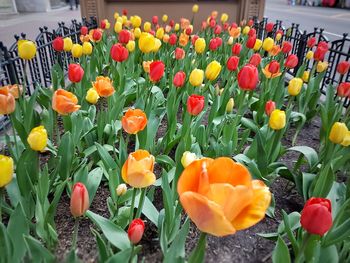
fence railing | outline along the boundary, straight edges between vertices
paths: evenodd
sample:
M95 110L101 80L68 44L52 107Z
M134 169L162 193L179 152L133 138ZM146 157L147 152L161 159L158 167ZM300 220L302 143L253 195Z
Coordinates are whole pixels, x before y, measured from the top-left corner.
M32 40L36 43L37 49L36 56L31 60L27 62L19 58L18 54L17 45L18 40L22 39L26 39L26 34L16 35L14 37L14 43L8 48L0 41L0 86L12 84L25 84L26 88L26 93L30 95L38 84L47 87L51 85L51 69L56 62L59 54L53 50L52 42L56 36L71 37L74 43L80 42L80 30L83 25L88 27L90 29L97 28L97 21L95 17L92 17L88 20L83 17L82 22L77 22L77 20L72 20L70 25L67 26L64 22L58 23L58 28L51 31L45 26L39 28L39 33L36 38ZM72 55L68 52L65 57L60 57L60 61L63 65L64 70L66 70ZM8 121L5 116L0 117L0 131Z
M329 43L329 51L326 56L325 59L329 64L320 88L322 93L325 94L328 86L331 85L336 86L342 82L350 82L350 72L345 75L340 75L337 71L337 66L340 61L350 61L350 39L347 33L344 33L342 38L330 42L324 34L324 29L315 27L313 32L301 31L298 24L294 23L288 28L284 27L281 20L277 20L274 24L273 31L268 33L265 28L269 18L265 18L261 21L258 21L256 17L254 17L254 28L256 29L258 38L262 39L269 35L270 36L274 37L278 30L283 30L283 36L279 42L280 44L284 41L290 41L293 45L292 53L297 55L299 60L298 67L288 72L295 77L298 69L305 60L306 54L308 50L307 44L308 38L315 37L318 41L325 41ZM314 61L309 61L307 65L307 69L311 69L313 65ZM349 107L350 102L348 98L343 106Z

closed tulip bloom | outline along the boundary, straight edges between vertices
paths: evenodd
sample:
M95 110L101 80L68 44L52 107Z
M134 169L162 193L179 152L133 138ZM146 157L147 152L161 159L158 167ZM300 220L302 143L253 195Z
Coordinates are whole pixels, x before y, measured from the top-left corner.
M164 28L160 27L161 28L158 28L156 32L156 36L158 39L162 39L164 35Z
M125 131L130 134L136 134L140 131L144 130L147 124L147 117L145 113L142 110L138 109L128 109L127 111L122 118L122 126Z
M144 32L143 34L142 32L138 42L140 50L144 53L149 53L153 51L155 46L155 39L153 35Z
M96 104L98 101L99 97L98 93L95 88L90 88L87 92L85 99L91 104Z
M288 54L292 49L292 45L291 42L287 41L284 41L282 45L282 51L284 54Z
M222 30L222 27L220 25L216 25L214 29L214 34L218 35L221 34Z
M267 116L270 116L273 111L275 110L276 106L275 102L271 100L270 100L266 102L265 107L265 112Z
M237 70L239 62L239 57L235 56L231 56L227 61L227 69L231 71L233 71Z
M177 35L173 33L173 34L170 35L169 40L169 44L173 46L174 45L176 45L177 41Z
M193 94L187 98L187 111L190 115L195 116L197 116L204 108L205 99L204 96L202 96Z
M234 99L232 98L230 98L226 105L226 113L231 113L233 109L234 105Z
M71 214L76 218L77 217L83 216L88 209L89 207L89 195L87 189L83 183L79 182L75 184L74 185L72 191L70 205Z
M103 31L100 29L91 29L89 33L91 41L96 42L100 42L102 39Z
M85 55L91 55L92 53L93 48L91 43L89 42L84 42L82 46L82 53Z
M179 45L183 47L184 47L188 44L189 40L189 36L187 34L183 33L181 33L179 39Z
M324 72L326 69L327 71L328 66L328 62L324 62L320 61L317 63L316 71L319 73Z
M350 62L348 61L341 61L337 66L337 72L342 75L344 75L349 71L350 67Z
M256 53L252 55L249 61L249 63L257 67L259 66L261 62L261 58L260 54Z
M52 99L52 108L57 112L62 115L67 115L80 109L80 105L77 105L78 101L77 97L72 93L62 89L59 89L54 92Z
M258 39L256 39L256 40L253 48L255 52L256 51L260 50L260 49L262 45L262 40Z
M84 75L84 71L82 67L78 64L69 64L68 71L68 77L71 82L76 83L80 82L82 79Z
M196 53L200 54L204 52L205 51L206 43L204 38L198 38L195 42L195 49Z
M308 83L310 75L310 72L308 71L304 71L302 77L302 81L303 79L304 83Z
M245 35L249 35L248 34L250 30L250 27L249 26L245 26L243 29L242 33Z
M265 29L267 32L272 32L272 31L274 27L274 23L270 22L266 24Z
M2 188L9 184L12 180L14 171L14 166L13 159L10 157L3 155L0 154L0 168L1 166L0 173L0 188Z
M234 41L233 37L230 36L227 42L228 45L232 45L233 43L233 39Z
M350 98L350 82L344 82L340 83L337 89L337 95L340 97L346 97Z
M57 37L53 40L52 45L54 50L58 52L60 52L64 50L64 42L62 37Z
M140 149L130 154L129 155L122 168L122 177L124 181L131 186L137 188L145 188L155 183L156 177L153 172L155 159L153 155L151 155L148 151Z
M214 60L207 65L205 73L206 78L211 81L215 80L217 78L221 71L221 67L220 63Z
M185 72L181 71L177 72L174 76L173 83L175 87L182 87L184 84L186 79L186 75Z
M209 50L213 51L217 50L218 46L217 40L218 39L214 38L210 40L209 45Z
M274 44L274 40L272 38L268 37L269 38L265 38L262 45L263 49L268 52L273 48Z
M115 91L113 84L109 77L100 76L96 77L96 82L93 82L93 87L97 92L100 97L108 97L113 95Z
M220 19L223 24L224 22L225 24L226 20L227 22L229 17L227 13L222 13L221 18L222 19Z
M318 46L315 52L314 53L314 60L317 61L323 61L327 52L328 52L328 48L329 47L325 48Z
M276 130L280 130L284 128L286 124L286 116L285 112L281 110L276 109L274 110L273 110L270 116L269 121L269 125L271 129Z
M122 44L118 43L112 46L110 50L110 54L113 60L117 62L122 62L126 60L128 58L129 54L128 50Z
M348 129L345 123L337 122L335 122L332 127L329 136L329 140L334 143L337 144L341 144L344 139L348 131Z
M109 29L110 28L110 24L108 20L106 19L105 19L101 21L100 24L101 29Z
M84 36L88 34L88 27L84 26L82 26L80 30L81 35L83 35Z
M268 65L268 68L271 73L274 74L279 72L280 70L280 64L275 60L271 61Z
M71 51L73 57L75 58L79 58L81 57L83 53L83 49L81 45L79 44L73 44Z
M122 196L127 192L127 188L126 184L122 183L123 184L119 184L116 189L116 192L117 196Z
M153 16L152 19L152 23L153 25L157 25L158 23L158 16Z
M254 36L250 36L247 41L246 46L247 48L252 49L254 48L256 41L256 35L252 35Z
M133 52L135 49L135 41L131 40L127 43L126 48L127 48L129 52Z
M164 14L162 17L162 21L165 22L167 22L168 18L168 15Z
M154 61L152 60L150 61L143 61L143 68L146 73L149 73L150 71L150 64Z
M129 42L130 38L130 32L128 30L124 29L120 31L118 37L118 41L123 44L127 44Z
M15 111L15 107L16 103L15 102L15 98L10 92L9 88L6 86L1 88L0 89L0 115L7 115L12 113Z
M270 56L277 56L281 51L281 49L279 45L274 45L273 47L269 52Z
M169 43L170 37L168 34L164 34L163 39L162 39L164 43Z
M114 30L116 33L120 33L122 30L122 26L123 28L122 23L118 22L116 22L114 26Z
M162 78L164 73L165 67L164 63L161 61L153 61L150 65L150 71L149 76L151 81L153 82L157 82Z
M184 59L185 55L185 51L181 48L176 48L175 51L175 59L180 60Z
M46 131L45 127L41 125L42 126L40 126L33 128L28 136L27 141L32 150L37 151L43 152L47 145L48 139L47 131Z
M191 85L196 87L200 86L203 82L204 76L204 71L199 69L193 69L189 77L189 81Z
M192 162L181 174L178 182L177 189L181 203L186 213L201 231L219 237L233 234L237 231L251 227L263 219L271 200L271 194L267 186L261 180L252 180L250 173L246 167L226 157L222 157L214 160L209 158L205 158Z
M14 98L17 99L19 98L20 94L24 93L23 92L23 86L18 84L14 84L12 85L8 85L1 87L0 86L0 90L3 90L8 89L8 92L13 95Z
M257 68L253 65L252 64L248 64L244 66L243 66L239 72L237 78L239 87L243 90L254 90L256 87L258 83L259 79L258 72Z
M141 26L142 22L142 20L140 16L134 15L136 16L133 16L132 22L132 26L135 28L137 28Z
M154 53L158 52L158 51L160 48L162 44L162 43L159 39L155 38L155 43L154 47L153 52L156 52Z
M21 59L30 60L35 57L36 53L36 47L34 43L34 42L27 40L20 40L17 42L18 46L18 54Z
M145 227L144 222L140 219L134 219L130 224L128 230L128 237L131 243L135 245L135 244L139 243L142 238L144 231Z
M316 42L317 41L315 37L310 37L312 38L308 39L307 43L307 47L311 48L315 46Z
M298 62L298 57L296 55L292 54L290 54L287 58L285 62L285 67L288 68L292 69L293 68L297 66Z
M328 199L311 197L305 204L303 209L301 213L300 222L301 226L310 234L313 234L323 236L332 226L331 201Z
M194 4L192 7L192 12L194 13L198 13L199 7L197 4Z
M345 136L341 143L342 146L347 147L350 145L350 131L348 131Z
M288 87L288 91L289 95L293 96L297 96L300 92L303 84L303 80L300 78L294 78L290 80Z
M63 39L64 43L64 51L68 52L71 51L73 44L72 39L69 37L67 37Z
M189 152L190 151L185 151L183 154L181 159L181 163L185 169L188 166L194 161L198 159L195 153Z
M242 49L242 48L241 44L237 43L235 43L232 47L232 54L238 56L240 53Z
M152 27L150 22L145 22L144 25L144 31L146 32L150 32Z

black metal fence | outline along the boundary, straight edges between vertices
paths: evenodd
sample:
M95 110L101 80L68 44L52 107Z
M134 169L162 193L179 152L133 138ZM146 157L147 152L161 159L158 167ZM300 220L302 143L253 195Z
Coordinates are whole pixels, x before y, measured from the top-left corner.
M323 41L328 42L330 48L325 58L329 65L328 67L320 88L322 93L325 94L328 86L332 85L336 87L341 82L350 82L350 71L345 75L340 75L337 71L337 66L340 61L350 61L350 39L347 33L344 33L342 38L330 42L324 34L324 29L315 27L313 32L301 31L298 24L292 23L291 27L287 28L282 25L282 20L277 20L274 24L273 32L268 33L265 28L269 18L265 18L261 21L258 21L256 17L253 17L254 23L253 27L256 29L258 38L262 39L269 35L274 36L278 30L282 30L283 35L279 43L286 41L290 41L293 46L292 53L297 55L299 60L298 66L294 70L288 71L294 77L298 69L305 60L305 57L308 50L307 45L308 38L315 37L318 41L316 42ZM312 68L314 61L309 61L308 65L308 69ZM349 107L350 102L349 99L345 102L345 107Z
M58 29L50 31L46 26L40 27L38 36L33 40L36 44L37 48L36 56L31 60L27 62L19 58L18 54L17 45L18 40L22 39L26 39L26 34L14 35L15 41L8 49L1 41L0 43L0 86L12 84L26 84L27 94L31 94L37 84L47 87L51 85L51 69L58 59L58 54L53 50L52 43L55 37L59 36L66 37L71 37L73 42L76 43L80 42L80 30L83 25L88 27L90 29L97 28L97 21L95 17L92 17L88 20L83 17L82 22L77 22L76 20L72 20L70 25L68 26L63 22L58 23ZM60 58L65 70L66 70L72 54L68 53L65 57ZM0 130L4 127L7 122L7 118L0 116ZM24 74L25 71L28 74Z

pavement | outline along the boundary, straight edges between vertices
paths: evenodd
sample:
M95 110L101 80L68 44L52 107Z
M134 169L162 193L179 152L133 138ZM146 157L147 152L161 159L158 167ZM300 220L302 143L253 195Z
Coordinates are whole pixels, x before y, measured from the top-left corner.
M324 28L324 33L331 41L337 39L342 38L343 33L350 33L350 10L348 9L329 8L321 7L304 6L296 5L295 6L287 5L287 0L266 0L265 12L264 16L269 18L269 21L275 22L277 20L282 20L285 27L289 27L293 23L300 24L300 29L310 32L314 31L314 27Z
M65 6L65 7L57 9L52 10L48 12L38 13L29 13L13 14L9 15L1 14L0 17L0 40L8 47L15 42L14 34L20 35L22 32L26 33L27 39L35 40L35 38L39 33L39 27L47 26L51 30L58 28L58 22L64 22L69 26L72 19L77 19L77 21L81 21L81 16L80 9L69 10L69 6Z

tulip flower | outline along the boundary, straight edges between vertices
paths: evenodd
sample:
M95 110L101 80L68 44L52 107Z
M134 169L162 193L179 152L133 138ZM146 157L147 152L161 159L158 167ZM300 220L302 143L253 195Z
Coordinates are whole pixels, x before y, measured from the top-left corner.
M350 67L350 62L348 61L341 61L337 66L337 72L342 75L344 75L349 71Z
M161 28L158 28L156 32L156 36L158 39L162 39L164 35L164 28L160 27Z
M176 48L175 51L175 59L180 60L184 59L185 55L185 51L181 48Z
M337 89L337 95L341 97L346 97L350 98L350 82L344 82L340 83Z
M314 54L314 57L315 61L323 61L326 53L328 52L328 44L325 42L320 42L318 45Z
M274 45L270 51L269 52L270 56L277 56L281 51L281 49L279 45Z
M0 88L0 115L4 115L13 113L15 110L16 103L15 102L15 98L11 93L7 85L4 87Z
M308 51L306 55L306 59L311 60L313 58L314 54L311 50L309 51Z
M164 14L162 17L162 21L165 22L167 22L168 18L168 15Z
M132 108L128 109L124 116L122 118L122 126L125 131L130 134L136 134L140 131L144 130L147 124L147 119L146 115L142 110L138 109L130 109Z
M117 196L121 196L125 194L127 192L127 188L126 184L122 183L123 184L119 184L116 189L116 192Z
M96 104L99 98L98 92L94 88L90 88L87 92L85 99L91 104Z
M197 69L193 69L189 77L189 81L191 85L197 87L203 84L204 74L203 70Z
M253 48L255 52L256 51L260 50L260 49L262 45L262 40L258 39L256 39L256 40Z
M316 70L319 74L320 73L325 72L323 71L327 70L328 66L328 62L322 61L324 62L320 61L317 63Z
M18 46L18 54L21 59L30 60L35 57L36 53L36 46L34 42L27 40L20 40L17 42Z
M292 49L292 45L291 42L287 41L284 41L282 44L282 51L284 54L288 54Z
M308 233L323 236L332 226L331 201L328 199L311 197L305 204L303 209L301 213L300 222L301 225Z
M118 41L123 44L127 44L129 42L130 38L130 34L129 30L124 29L120 31L118 37Z
M58 52L60 52L64 50L64 42L62 37L57 37L53 40L52 45L53 49Z
M239 72L237 78L239 87L243 90L254 90L256 87L258 83L259 79L258 72L257 68L253 65L252 64L248 64L244 66L243 66Z
M195 49L196 53L200 54L204 52L205 51L206 43L204 38L198 38L195 42Z
M81 35L87 35L88 33L88 27L84 26L82 26L80 30Z
M128 230L128 236L131 243L135 245L135 244L139 243L142 238L144 231L145 227L144 222L140 219L134 219L130 224Z
M300 92L303 84L303 80L300 78L294 78L289 81L288 90L289 95L293 96L297 96Z
M181 71L177 72L174 76L173 83L175 87L179 87L178 88L183 86L185 82L186 78L186 76L185 72Z
M268 78L274 78L279 76L283 73L280 72L280 65L275 59L268 64L266 66L264 69L262 69L263 72L267 79Z
M266 24L265 28L266 32L272 32L272 31L274 27L274 23L270 22Z
M226 113L231 113L233 109L234 105L234 99L232 98L230 98L226 105Z
M284 128L286 124L286 116L285 112L281 110L275 109L275 111L274 109L270 115L269 122L269 124L270 128L274 130L280 130Z
M227 21L228 21L228 14L226 13L222 13L220 20L223 24L224 23Z
M100 42L102 39L102 34L103 34L101 29L92 29L89 34L90 36L91 41L96 42Z
M307 47L310 48L314 47L316 43L316 38L314 37L310 37L312 38L308 39L307 43Z
M69 37L67 37L63 39L64 43L64 51L68 52L71 51L73 44L72 39Z
M275 102L271 100L270 100L266 102L265 107L265 112L267 116L270 116L273 111L275 110L276 106Z
M80 182L77 182L73 187L71 197L70 206L71 214L76 218L84 215L87 210L88 210L89 206L89 195L87 190L84 184Z
M161 61L153 61L150 65L150 69L149 76L151 81L153 82L157 82L162 78L164 73L165 67L164 63Z
M235 39L236 39L240 36L241 30L241 28L240 27L236 28L238 27L231 27L229 31L230 36L234 38Z
M297 66L298 64L298 57L296 55L292 54L290 54L287 58L285 62L285 67L288 68L292 69L293 68Z
M249 61L249 63L257 67L259 66L261 62L261 58L260 54L256 53L252 55Z
M131 40L127 43L126 48L127 48L129 52L133 52L135 49L135 41Z
M59 89L54 92L52 99L52 108L57 112L62 115L67 115L80 109L80 105L77 105L78 101L77 97L74 94L63 89Z
M156 178L155 174L153 172L155 159L153 155L151 155L148 151L140 149L130 154L127 159L122 168L122 177L125 182L133 187L138 188L143 188L147 187L151 185L155 182Z
M116 22L114 26L114 30L116 33L120 33L122 29L122 27L123 27L121 22Z
M27 141L32 150L37 151L43 152L47 145L48 139L47 131L46 131L45 127L41 125L32 129L28 136Z
M250 27L249 26L245 26L243 29L242 33L245 35L249 35L248 34L250 30Z
M310 72L308 71L304 71L302 77L302 79L304 83L308 83L310 75Z
M7 91L16 99L18 99L21 93L22 95L23 91L23 86L18 84L14 84L12 85L8 85L1 87L0 86L0 90L4 90L5 92Z
M268 37L269 38L265 38L262 45L263 49L268 52L273 48L274 44L274 40L272 38Z
M192 7L192 12L194 13L198 13L199 7L197 4L194 4Z
M140 50L144 53L149 53L153 51L155 46L155 37L148 33L143 32L145 33L141 33L141 35L138 42Z
M84 73L84 71L82 67L78 64L69 64L68 71L68 77L71 82L76 83L80 82L82 80Z
M251 176L247 168L241 164L235 162L231 159L226 157L222 157L214 160L209 158L204 158L193 162L187 166L180 176L178 183L177 188L181 203L185 211L191 219L201 231L216 236L224 236L233 234L237 231L251 227L263 219L271 200L271 194L267 186L261 180L252 180Z
M335 122L332 127L329 136L329 140L335 144L341 144L345 137L348 132L348 129L345 123L337 122Z
M13 159L10 157L3 155L0 154L0 168L1 166L0 173L0 188L2 188L9 184L12 180L14 171L14 166Z
M250 49L253 49L255 45L257 37L256 39L256 35L252 35L254 36L250 36L248 39L246 43L246 47Z
M85 55L91 55L92 53L93 48L91 43L89 42L84 42L82 46L82 53Z
M181 159L181 163L185 169L188 166L194 161L198 159L195 153L189 152L190 151L185 151L183 154Z
M342 146L347 147L350 145L350 131L348 131L344 137L341 143Z
M168 34L164 34L163 39L162 39L164 43L169 43L170 36Z
M176 45L177 41L177 35L173 33L173 34L170 35L169 40L169 44L173 46Z
M100 25L101 29L109 29L110 28L110 24L108 20L106 19L105 19L101 21Z
M221 67L220 63L214 60L215 61L210 62L207 66L205 71L205 75L208 80L212 81L216 79L220 73L221 71Z
M238 56L240 53L242 49L242 48L241 44L237 43L235 43L232 47L232 54Z
M179 39L179 45L183 47L184 47L188 44L189 40L189 36L187 34L181 33Z
M214 34L219 35L220 35L222 31L222 27L220 25L216 25L214 29Z
M158 16L153 16L152 19L152 23L153 25L157 25L158 23Z
M162 42L158 39L156 37L155 42L155 43L153 51L154 53L158 52L158 51L160 48L162 44Z
M73 44L71 51L73 57L75 58L79 58L81 57L83 53L83 49L81 45L79 44Z
M113 60L117 62L122 62L126 60L128 58L129 54L128 50L122 44L118 43L112 46L110 50L110 54Z
M187 98L187 111L190 115L195 116L197 116L204 108L205 100L204 96L202 96L193 94Z
M152 60L150 61L143 61L142 66L143 64L143 68L146 73L149 73L150 71L150 64L154 61Z
M93 87L97 92L100 97L108 97L114 94L115 90L113 86L113 84L109 77L100 76L96 77L96 82L93 82Z
M140 16L135 15L134 17L133 15L133 18L131 22L132 22L132 26L135 28L137 28L141 26L142 22L142 20Z
M227 69L231 71L233 71L237 70L239 62L239 57L235 56L231 56L227 61L226 66L227 64Z

